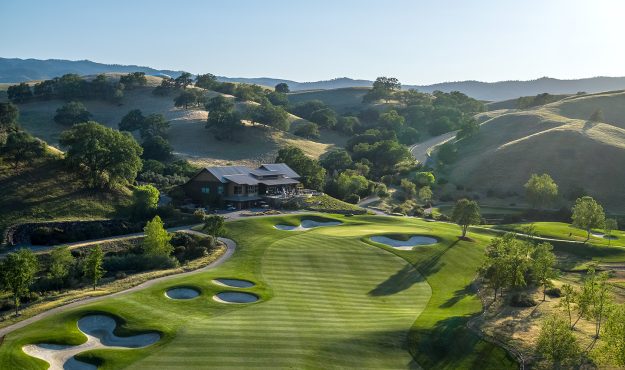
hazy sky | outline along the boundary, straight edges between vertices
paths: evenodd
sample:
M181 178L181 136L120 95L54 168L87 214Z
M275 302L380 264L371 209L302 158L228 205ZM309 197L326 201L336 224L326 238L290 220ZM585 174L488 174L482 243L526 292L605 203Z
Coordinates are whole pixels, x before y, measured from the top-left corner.
M396 76L404 83L417 84L470 79L489 81L543 77L572 78L599 76L625 76L625 0L434 0L430 1L370 0L196 0L156 1L122 0L76 0L0 0L0 57L88 59L96 62L145 65L157 68L180 69L196 73L208 72L233 77L277 77L305 81L343 77L372 79L380 75Z

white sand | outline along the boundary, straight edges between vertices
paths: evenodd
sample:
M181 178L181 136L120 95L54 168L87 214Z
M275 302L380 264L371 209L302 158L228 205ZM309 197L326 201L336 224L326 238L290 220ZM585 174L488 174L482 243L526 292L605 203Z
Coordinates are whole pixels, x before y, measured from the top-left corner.
M591 232L591 235L598 238L609 239L613 239L611 240L619 239L613 235L607 235L603 233L597 232Z
M300 225L298 226L284 225L278 224L274 226L277 229L287 231L300 231L307 230L318 227L331 226L337 226L341 224L341 222L335 221L322 222L311 220L305 219L307 220L302 220Z
M256 295L248 293L238 292L222 292L213 296L213 299L218 302L228 304L235 304L250 303L258 301L260 299Z
M105 315L89 315L78 320L78 329L87 337L87 341L82 344L77 346L49 344L23 345L23 351L29 355L44 360L50 364L49 370L88 370L97 369L96 366L79 361L73 358L77 354L90 350L102 348L113 349L125 349L146 347L158 341L161 336L157 333L149 333L137 335L129 337L118 337L113 332L117 324L113 318Z
M194 298L200 295L200 293L198 290L190 288L173 288L165 291L165 296L171 299L180 300L185 300Z
M218 285L229 287L240 288L246 288L253 287L255 284L252 282L246 280L234 279L218 278L220 279L214 279L213 282L214 283Z
M370 238L372 241L384 244L400 250L412 250L415 246L422 245L428 245L438 243L437 239L431 237L423 236L413 236L407 240L404 241L390 238L385 236L374 236Z

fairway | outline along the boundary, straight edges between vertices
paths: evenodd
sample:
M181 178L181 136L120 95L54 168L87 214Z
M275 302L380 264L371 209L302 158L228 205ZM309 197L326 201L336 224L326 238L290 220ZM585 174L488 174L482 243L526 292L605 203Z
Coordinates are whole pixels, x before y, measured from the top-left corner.
M45 364L20 352L21 345L46 342L80 344L84 339L75 328L75 321L89 312L116 314L122 323L119 335L129 335L149 331L160 331L162 339L150 347L128 350L98 350L79 355L79 359L99 364L106 370L125 367L145 369L234 368L411 368L416 366L412 354L427 363L427 367L454 368L480 364L486 367L515 367L503 350L481 341L465 330L464 323L468 316L479 312L480 304L474 295L462 290L473 275L483 249L454 241L457 230L452 226L405 219L364 216L335 218L343 225L319 227L306 231L281 231L273 227L276 223L299 224L306 216L286 216L237 221L228 224L228 235L237 242L237 249L232 258L216 269L163 283L138 292L106 300L44 319L8 335L0 349L0 362L16 368L45 368ZM390 232L403 233L413 232L436 234L440 240L439 245L418 247L415 251L398 251L363 241L370 236ZM223 291L251 292L259 296L261 301L251 304L225 304L216 302L212 296ZM448 360L437 346L440 322L444 322L449 330L464 339L462 345L451 339L446 350L455 352ZM200 291L200 297L185 300L173 300L165 297L165 291L174 287L188 287ZM442 282L445 286L432 290L426 279L415 267L422 258L431 263L430 256L437 256L438 269L431 266L426 272L438 287ZM244 288L234 288L216 284L212 280L221 278L249 280L257 285ZM454 271L459 261L466 263L466 272ZM446 254L457 261L445 261ZM479 358L487 352L490 359ZM445 272L445 277L440 277L437 271Z

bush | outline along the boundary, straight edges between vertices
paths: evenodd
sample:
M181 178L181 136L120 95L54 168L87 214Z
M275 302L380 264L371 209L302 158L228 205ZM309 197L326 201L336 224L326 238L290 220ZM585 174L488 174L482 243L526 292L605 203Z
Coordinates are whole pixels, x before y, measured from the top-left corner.
M380 184L378 184L375 188L375 192L377 196L381 198L385 198L389 196L389 193L386 185L382 183Z
M420 206L418 205L414 207L412 211L412 214L417 217L423 217L424 213L424 209Z
M186 194L183 188L179 186L178 186L168 192L168 194L173 200L177 201L181 201L185 199L186 198Z
M175 248L174 253L175 257L181 262L183 262L206 256L210 250L216 246L216 239L211 236L196 236L185 233L175 233L172 238L171 243Z
M176 210L174 206L170 204L166 205L160 206L157 209L156 214L163 219L168 219L173 218L176 214Z
M318 139L320 135L318 125L314 123L310 122L310 123L301 124L294 132L295 135L306 138L314 139Z
M173 268L178 266L178 261L174 258L167 256L159 255L127 254L126 255L110 256L104 257L103 269L111 273L116 273L120 271L134 271L138 272L159 269L166 269Z
M69 241L69 239L62 228L52 227L42 226L44 227L39 227L33 230L31 234L31 244L36 245L53 245L65 243Z
M205 217L207 216L206 212L202 209L198 209L194 211L193 215L199 223L204 222Z
M177 247L189 245L194 242L193 241L193 236L187 233L181 232L178 232L174 233L170 242L172 246Z
M562 296L562 293L560 289L556 287L551 287L553 288L550 288L545 291L546 295L547 295L552 298L558 298Z
M444 214L440 214L439 216L438 214L437 220L442 221L447 221L445 222L451 221L451 218L448 216Z
M522 293L516 293L511 296L510 301L510 305L513 307L532 307L537 305L536 301L530 296L526 293L520 292Z
M345 199L345 201L352 204L356 204L360 202L360 196L352 193L353 194L349 194Z

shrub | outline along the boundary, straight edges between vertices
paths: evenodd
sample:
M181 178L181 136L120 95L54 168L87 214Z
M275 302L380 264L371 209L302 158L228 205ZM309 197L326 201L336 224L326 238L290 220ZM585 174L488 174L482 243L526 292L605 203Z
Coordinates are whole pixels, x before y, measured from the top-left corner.
M553 287L548 289L545 292L548 296L554 298L558 298L562 296L562 293L560 289L561 288Z
M349 194L345 199L345 201L352 204L358 204L356 203L360 202L360 196L352 193L353 194Z
M113 256L108 256L104 258L103 266L105 270L112 273L116 273L120 271L135 271L137 272L158 269L166 269L173 268L178 266L178 261L174 258L168 256L158 255L125 254L127 255Z
M67 236L62 228L52 227L43 226L35 228L31 234L31 243L34 245L52 245L65 243L69 241Z
M171 244L175 247L177 247L189 245L193 242L193 238L190 234L181 232L176 232L178 233L174 233L171 240Z
M422 217L424 214L424 209L420 206L418 205L414 207L412 211L413 215L417 217Z
M382 183L380 183L375 187L375 191L376 195L382 198L385 198L389 196L389 193L386 185Z
M532 307L537 305L536 301L530 296L526 293L520 292L521 293L516 293L511 296L510 301L510 305L513 307Z
M210 250L216 246L216 240L211 236L195 236L185 233L175 233L172 239L171 244L175 246L174 254L179 261L182 262L206 256Z
M451 221L451 218L448 216L444 214L440 214L437 218L437 220L442 221Z
M314 139L318 139L320 135L318 125L314 123L310 122L311 123L306 123L299 126L294 132L295 135L306 138Z
M198 209L194 211L193 216L196 218L197 222L203 222L206 216L207 216L206 212L202 209Z

